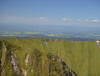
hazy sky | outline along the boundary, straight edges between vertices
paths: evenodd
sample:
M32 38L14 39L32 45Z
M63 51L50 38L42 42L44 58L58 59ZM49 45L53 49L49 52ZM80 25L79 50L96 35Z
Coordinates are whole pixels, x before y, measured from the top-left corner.
M74 25L87 26L91 26L91 25L95 26L95 25L99 26L100 24L100 0L0 0L0 24L44 24L51 25L49 24L58 25Z

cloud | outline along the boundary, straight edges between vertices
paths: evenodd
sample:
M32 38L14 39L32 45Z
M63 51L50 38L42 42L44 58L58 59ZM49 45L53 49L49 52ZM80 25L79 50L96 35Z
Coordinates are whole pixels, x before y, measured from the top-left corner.
M100 20L98 19L94 19L90 21L96 23L100 22Z
M22 17L18 17L14 16L16 17L8 16L1 16L0 19L0 23L19 23L30 24L41 23L45 21L46 19L46 17L36 17L30 18Z
M24 24L48 24L46 25L50 24L49 25L51 24L56 25L54 24L59 25L81 25L79 26L84 25L94 25L94 23L98 25L100 25L100 19L80 19L82 18L75 19L63 17L64 18L55 18L41 17L34 17L30 18L24 17L20 17L16 16L18 17L14 16L0 16L0 23L16 23L21 24L19 23Z
M75 19L75 21L80 22L86 22L84 23L89 22L91 21L88 19Z
M40 20L42 20L46 19L46 17L39 17Z
M66 18L62 18L63 21L67 21L69 19Z
M61 20L66 22L67 21L71 21L71 19L67 18L62 18Z
M83 21L81 19L77 19L78 23L79 22Z

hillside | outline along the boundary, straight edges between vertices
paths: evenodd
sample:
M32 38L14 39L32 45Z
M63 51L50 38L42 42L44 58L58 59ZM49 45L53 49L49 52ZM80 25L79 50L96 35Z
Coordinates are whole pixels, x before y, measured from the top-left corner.
M71 41L59 39L40 39L36 38L32 39L25 39L7 38L0 38L0 70L1 76L100 76L100 65L99 67L100 61L100 49L97 45L95 41Z

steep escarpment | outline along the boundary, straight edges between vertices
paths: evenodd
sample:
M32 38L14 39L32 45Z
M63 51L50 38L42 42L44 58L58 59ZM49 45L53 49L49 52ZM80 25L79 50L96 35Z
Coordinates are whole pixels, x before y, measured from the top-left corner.
M29 45L29 48L28 46L25 48L23 47L24 43L22 43L22 46L19 42L19 44L13 43L17 41L14 38L14 42L11 40L1 39L0 42L0 72L1 76L77 76L77 74L73 69L69 67L67 63L61 58L55 54L48 52L44 51L41 51L42 50L43 50L42 47L40 51L40 48L39 46L40 45L36 46L37 44L33 45L33 47L30 47L32 44L27 43L27 45ZM20 42L20 40L18 41ZM21 41L23 41L22 39Z
M0 43L0 66L1 64L0 68L0 72L1 76L11 76L12 75L13 76L21 74L19 73L19 71L20 73L19 68L17 64L17 61L14 55L13 51L10 50L16 47L11 46L7 41L3 40L1 40Z
M71 41L59 39L39 39L35 38L31 39L25 39L7 38L0 38L0 72L1 76L100 76L100 65L99 67L100 61L100 49L97 44L96 41Z

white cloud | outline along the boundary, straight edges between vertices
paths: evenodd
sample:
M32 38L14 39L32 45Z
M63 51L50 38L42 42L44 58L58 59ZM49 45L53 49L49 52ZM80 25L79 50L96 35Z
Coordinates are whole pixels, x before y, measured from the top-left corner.
M16 16L18 17L14 16L16 17L6 16L0 16L0 23L19 23L30 24L41 23L46 21L46 17L35 17L31 18L21 17Z
M94 20L90 20L95 23L96 23L100 22L100 20L98 19L92 19Z
M25 17L20 17L16 16L18 17L4 16L0 16L0 23L16 23L29 24L54 24L58 25L56 24L63 25L94 25L95 22L98 26L100 23L100 19L80 19L82 18L77 19L67 18L66 17L62 18L54 18L40 17L27 18Z
M62 18L62 21L70 21L70 19L66 18Z
M78 22L90 22L90 20L88 19L74 19Z
M77 19L77 21L81 22L82 20L81 19Z
M42 20L46 19L46 17L39 17L40 20Z
M67 21L67 19L66 18L62 18L63 21Z

